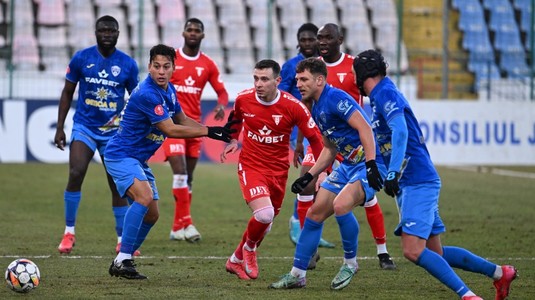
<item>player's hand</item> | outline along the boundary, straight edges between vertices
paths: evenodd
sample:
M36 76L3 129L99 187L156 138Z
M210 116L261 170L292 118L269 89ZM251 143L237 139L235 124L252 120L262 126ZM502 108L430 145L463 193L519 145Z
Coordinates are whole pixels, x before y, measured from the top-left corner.
M399 172L392 171L387 174L387 176L384 185L384 190L386 194L392 197L394 197L398 194L400 190L399 185L399 179L400 175Z
M223 126L226 128L230 129L234 124L238 124L242 123L242 120L233 119L234 115L234 110L232 110L229 114L228 118L227 119L227 123ZM234 132L236 132L235 130Z
M304 158L304 147L303 143L296 143L293 158L293 164L295 168L298 168Z
M56 132L54 139L54 144L58 149L63 150L66 144L66 138L64 130L57 129Z
M224 118L225 113L224 106L219 104L218 106L217 104L213 111L215 115L214 118L214 120L219 121L223 120Z
M228 144L220 155L220 162L224 163L227 157L225 156L230 153L235 153L238 149L238 142L236 139L232 139L229 144Z
M316 181L315 188L316 193L319 189L322 182L328 177L328 173L325 171L323 172L321 172L318 176L318 180Z
M365 162L366 168L366 174L369 186L373 188L375 190L379 192L383 185L383 180L376 164L375 160L370 160Z
M308 172L301 177L295 180L291 187L291 190L292 192L297 194L302 192L309 183L314 179L313 175Z
M208 132L207 136L212 139L223 141L227 143L231 141L231 134L237 132L236 129L231 129L226 127L214 126L208 126Z

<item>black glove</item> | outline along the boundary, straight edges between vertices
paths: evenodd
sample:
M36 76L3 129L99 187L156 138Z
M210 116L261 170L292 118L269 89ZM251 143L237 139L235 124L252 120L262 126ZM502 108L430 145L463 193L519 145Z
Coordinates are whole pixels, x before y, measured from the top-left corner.
M376 164L375 160L370 160L365 162L366 168L366 174L369 186L373 188L374 190L378 191L382 188L383 184L383 180Z
M207 136L212 139L223 141L229 143L231 140L231 133L233 133L237 131L235 129L231 130L231 129L226 127L214 126L212 127L208 126L208 132Z
M238 124L242 122L242 120L233 120L234 114L234 110L232 110L229 114L227 121L227 123L223 126L226 128L230 129L234 124ZM236 132L235 128L233 132Z
M390 171L387 175L384 186L384 190L386 194L392 197L394 197L398 194L400 190L399 185L399 179L400 175L399 172L394 171Z
M307 185L314 179L313 175L308 172L306 172L303 176L295 180L291 187L291 190L292 192L297 194L302 192Z

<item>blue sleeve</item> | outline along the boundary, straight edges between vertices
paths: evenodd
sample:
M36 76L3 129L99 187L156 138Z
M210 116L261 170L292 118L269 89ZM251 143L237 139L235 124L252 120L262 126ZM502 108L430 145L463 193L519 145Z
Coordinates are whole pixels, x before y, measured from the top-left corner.
M126 88L130 95L137 85L139 81L139 71L137 63L133 60L132 61L132 65L129 74L129 76Z
M66 75L66 79L74 83L78 83L80 78L79 65L80 67L80 52L77 52L73 57L70 62L68 66L68 70Z
M392 132L392 151L389 166L388 172L393 171L400 172L402 163L405 156L406 149L408 138L408 131L407 126L404 115L402 112L398 113L388 121L388 125Z

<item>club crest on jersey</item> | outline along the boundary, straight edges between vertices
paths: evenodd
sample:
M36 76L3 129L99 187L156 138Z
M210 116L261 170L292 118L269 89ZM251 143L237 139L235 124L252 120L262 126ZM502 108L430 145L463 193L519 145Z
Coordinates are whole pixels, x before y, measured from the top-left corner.
M164 114L164 110L161 104L160 104L156 106L155 105L154 112L155 114L159 116L162 116Z
M308 122L307 125L309 128L314 128L315 124L315 123L312 117L310 117Z
M272 115L273 120L274 120L276 125L279 125L280 121L281 120L283 116L281 115Z
M197 75L200 77L201 76L203 71L204 71L204 68L202 67L196 67Z
M344 80L347 75L347 73L337 73L336 75L338 76L340 83L343 83Z
M111 69L111 73L112 71L113 76L117 77L121 72L121 68L120 67L115 65L116 66L112 66Z
M337 109L345 115L353 105L349 103L350 102L346 99L342 99L344 100L339 101L337 105Z

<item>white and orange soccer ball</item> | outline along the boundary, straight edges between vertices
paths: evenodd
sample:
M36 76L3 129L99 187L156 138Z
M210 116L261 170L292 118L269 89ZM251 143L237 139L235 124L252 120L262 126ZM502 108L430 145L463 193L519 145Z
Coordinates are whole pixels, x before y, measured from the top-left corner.
M10 263L7 268L5 272L5 279L7 284L10 289L16 292L22 293L26 293L35 288L39 285L40 281L40 273L39 269L35 263L28 259L20 258Z

